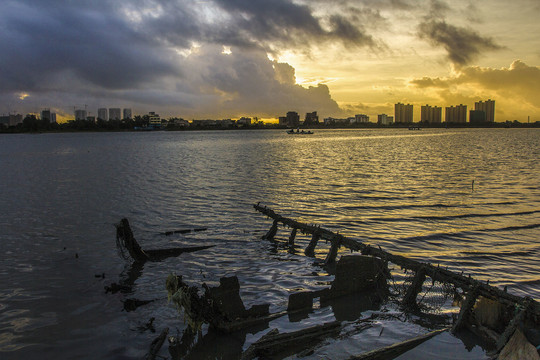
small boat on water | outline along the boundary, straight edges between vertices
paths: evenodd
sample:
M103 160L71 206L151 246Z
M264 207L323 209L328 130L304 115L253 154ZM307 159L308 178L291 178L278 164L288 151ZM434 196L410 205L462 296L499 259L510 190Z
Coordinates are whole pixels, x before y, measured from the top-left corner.
M306 135L313 134L313 132L308 130L308 131L297 129L296 131L293 129L291 129L287 131L287 134L302 134Z

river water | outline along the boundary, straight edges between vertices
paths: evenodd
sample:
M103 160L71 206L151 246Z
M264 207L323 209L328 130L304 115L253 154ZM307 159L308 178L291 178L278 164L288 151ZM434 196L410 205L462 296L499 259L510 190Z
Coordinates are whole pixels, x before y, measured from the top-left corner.
M318 130L312 135L288 135L282 130L120 133L77 133L0 136L0 243L3 249L0 271L0 355L1 359L57 358L120 359L142 358L161 329L169 327L171 335L180 335L185 326L181 315L167 301L165 278L174 272L193 284L204 282L214 286L222 276L238 275L245 304L271 303L270 311L284 311L291 291L320 289L334 278L311 260L259 239L272 222L252 209L257 201L288 217L321 226L391 251L467 273L516 294L540 299L540 277L538 270L540 223L540 129L441 129L414 131L385 130ZM202 245L216 246L135 269L117 253L114 224L124 217L129 219L135 236L144 248ZM383 329L375 327L362 336L372 339L367 345L354 339L330 342L312 356L341 359L425 331L418 326L399 322ZM266 331L223 338L208 333L191 352L191 358L233 358ZM338 318L336 310L321 308L299 323L282 318L270 324L284 332ZM464 351L463 358L483 358L484 352L476 346L465 347L449 335L437 345L449 351ZM129 292L105 293L104 287L120 281L131 285ZM164 237L161 232L205 226L206 231ZM132 311L123 310L126 298L152 301ZM287 239L288 230L279 230L277 238ZM323 259L328 248L322 246L317 256ZM434 348L427 348L423 356L428 359ZM160 354L171 357L165 345ZM302 244L310 239L298 237L297 243Z

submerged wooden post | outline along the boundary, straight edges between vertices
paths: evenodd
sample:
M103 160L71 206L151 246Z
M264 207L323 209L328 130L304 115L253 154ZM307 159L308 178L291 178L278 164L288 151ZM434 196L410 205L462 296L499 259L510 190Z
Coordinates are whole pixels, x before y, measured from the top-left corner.
M289 238L288 243L289 247L294 247L294 243L297 232L297 228L293 228L291 232L291 234Z
M277 232L278 226L278 221L279 220L275 219L271 227L268 232L264 235L262 237L263 240L268 240L272 241Z
M422 286L426 278L426 272L425 267L421 266L417 271L410 286L408 288L403 300L403 306L408 308L415 309L419 306L416 301L417 295L422 291Z
M461 306L459 315L451 330L452 333L454 334L460 330L466 323L478 297L478 286L475 286L467 293L464 301Z
M320 234L318 232L314 232L312 236L312 238L309 244L306 248L304 252L306 256L314 257L315 253L314 252L316 246L320 238Z
M528 309L531 302L529 298L525 298L520 304L521 308L515 315L509 323L497 341L496 348L498 354L504 347L517 328L520 322L522 322Z
M128 219L124 218L119 223L115 225L117 230L116 234L117 244L126 248L131 256L135 261L139 261L143 262L149 260L149 256L142 250L140 246L135 239L129 223Z
M339 235L336 235L331 241L331 247L328 253L324 263L326 265L335 263L337 255L340 245L340 239Z
M420 267L425 267L427 274L435 281L446 283L451 283L463 289L471 289L476 286L478 287L478 295L490 298L496 298L502 305L511 306L520 302L522 298L487 284L479 283L470 277L445 269L436 267L431 264L422 262L407 258L401 255L396 255L357 240L340 235L326 229L320 227L299 222L290 218L284 217L280 215L268 208L255 203L254 208L258 211L274 220L292 228L296 228L308 234L313 234L312 240L309 246L305 249L307 255L312 254L318 240L321 239L332 241L337 237L340 239L339 244L353 251L360 251L365 255L369 255L378 257L406 269L414 271L418 271ZM540 302L532 300L527 315L537 320L540 316ZM327 260L336 259L329 253ZM337 248L334 248L336 255L337 257Z

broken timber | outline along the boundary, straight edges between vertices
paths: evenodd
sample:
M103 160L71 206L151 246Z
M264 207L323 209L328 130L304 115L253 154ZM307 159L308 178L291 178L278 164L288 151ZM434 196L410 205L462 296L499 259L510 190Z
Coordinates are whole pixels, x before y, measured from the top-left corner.
M416 274L403 299L403 306L414 311L418 311L417 296L422 290L422 285L428 276L434 281L452 284L457 288L461 288L466 294L466 299L462 307L457 321L451 331L456 332L465 325L470 328L470 315L473 311L477 299L481 297L494 300L508 308L519 308L520 310L511 321L504 325L504 330L501 334L489 330L479 324L475 325L482 335L496 335L495 346L498 352L504 346L520 322L527 318L532 324L540 324L540 303L530 298L523 298L512 294L474 279L469 276L464 276L428 263L418 261L399 255L395 255L383 250L333 232L318 226L306 224L280 215L267 207L256 204L253 208L274 220L269 232L272 236L263 238L274 238L279 223L294 229L294 235L298 229L305 234L311 234L312 238L305 251L306 255L313 256L319 238L331 242L331 247L325 261L326 265L335 261L338 249L342 246L353 251L359 251L364 255L369 255L399 266L403 269L412 270Z
M213 247L214 245L175 248L147 250L143 250L135 239L128 220L124 217L119 223L115 225L117 231L116 233L117 244L120 250L127 249L131 257L137 262L154 261L160 261L170 257L176 257L185 252L192 252L207 249Z
M354 356L349 358L349 360L387 360L393 359L410 350L414 348L424 342L439 334L448 330L447 327L443 329L439 329L417 337L398 343L385 347L373 350L362 354L358 356Z
M419 272L422 267L426 275L435 281L451 283L461 288L467 292L478 286L478 295L496 299L504 305L511 305L513 306L522 302L523 298L506 292L502 290L468 277L455 273L451 271L431 264L418 261L399 255L395 255L383 250L333 232L329 230L316 226L303 223L279 215L269 208L257 204L253 206L256 210L282 224L300 230L304 233L313 235L317 234L317 239L323 239L329 241L334 245L338 247L342 246L353 251L359 251L363 254L377 257L406 269ZM540 317L540 304L532 299L529 310L535 316Z
M288 333L281 333L276 329L272 330L250 346L242 356L241 360L249 360L257 357L263 359L272 357L286 350L290 350L291 347L302 348L309 347L309 345L322 340L330 336L336 336L340 334L341 324L338 320L331 322ZM276 358L282 358L280 356Z

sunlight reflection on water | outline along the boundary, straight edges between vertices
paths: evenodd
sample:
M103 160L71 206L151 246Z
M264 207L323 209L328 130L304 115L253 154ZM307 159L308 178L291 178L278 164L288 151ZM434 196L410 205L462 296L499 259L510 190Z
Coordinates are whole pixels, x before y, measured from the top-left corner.
M163 280L173 271L192 282L216 283L221 276L238 275L241 285L241 294L247 306L268 301L273 311L284 310L290 291L320 289L333 278L300 252L310 238L298 234L298 254L259 240L272 223L253 211L252 204L260 201L285 216L320 225L387 250L461 270L520 295L540 296L540 280L537 275L538 243L540 220L540 135L537 129L496 129L452 130L438 129L412 133L407 130L318 130L313 135L302 137L289 136L283 131L243 131L17 135L1 137L0 181L4 184L1 202L3 212L0 239L8 255L0 274L4 295L19 291L24 297L1 296L0 301L0 329L12 335L0 342L4 350L19 342L25 344L21 356L45 347L53 355L77 356L97 341L110 344L99 358L115 358L118 354L143 355L153 334L136 332L141 320L156 316L156 323L173 327L183 326L176 312L167 303ZM104 294L103 287L129 273L130 267L116 254L113 224L123 217L129 217L136 237L145 248L215 244L214 248L147 265L134 277L131 296L152 302L133 313L121 312L124 295ZM209 227L205 232L169 237L158 235L164 231L198 226ZM14 328L9 324L17 311L30 327ZM316 255L324 259L329 245L322 243ZM286 241L290 230L280 229L277 238ZM321 319L304 319L309 326ZM127 338L134 344L127 346L123 343Z

